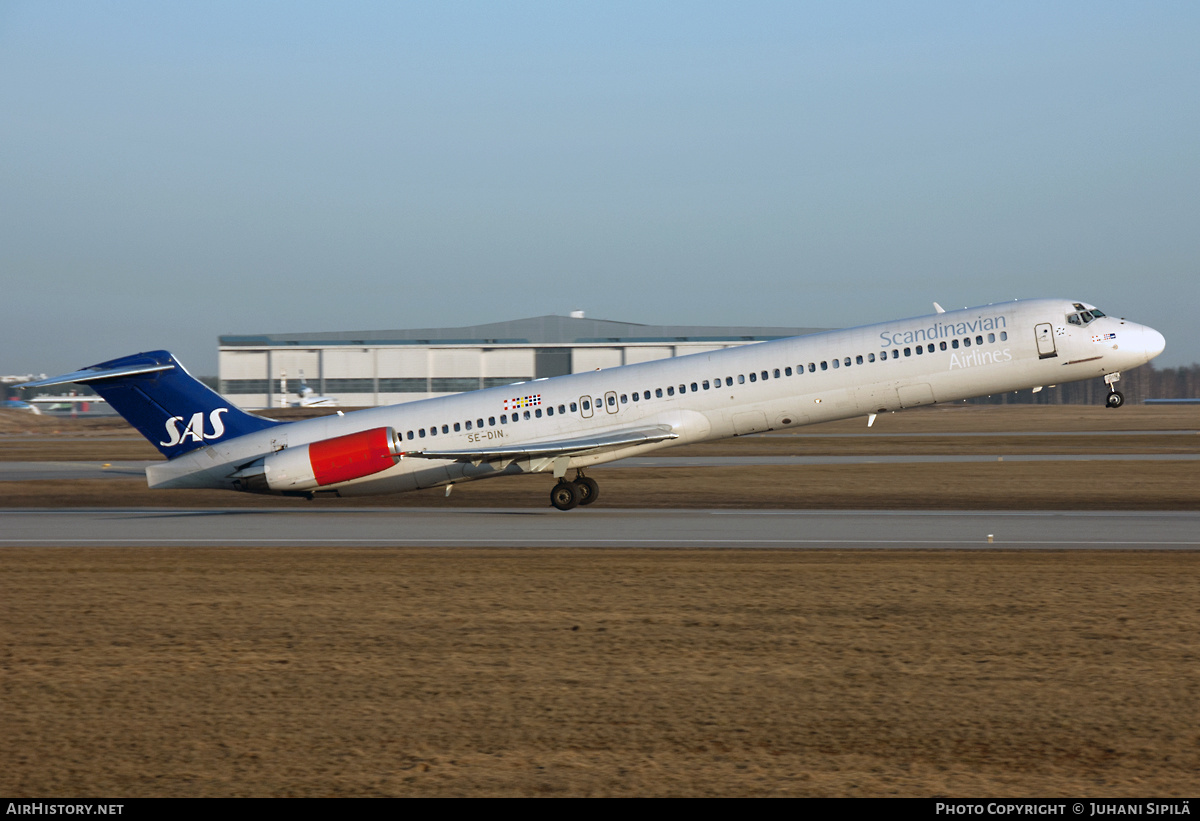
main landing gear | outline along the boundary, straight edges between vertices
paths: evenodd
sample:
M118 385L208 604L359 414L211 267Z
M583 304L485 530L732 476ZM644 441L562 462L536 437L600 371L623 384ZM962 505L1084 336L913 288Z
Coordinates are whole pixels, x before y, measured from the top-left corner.
M581 471L577 471L575 481L568 481L564 478L559 480L551 492L551 505L560 510L568 510L580 505L588 505L597 500L599 491L597 481L583 475Z

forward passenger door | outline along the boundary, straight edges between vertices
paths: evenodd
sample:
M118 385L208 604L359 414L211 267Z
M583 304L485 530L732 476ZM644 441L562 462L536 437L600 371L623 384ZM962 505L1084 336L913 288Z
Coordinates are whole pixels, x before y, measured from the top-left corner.
M1053 328L1050 323L1043 323L1035 325L1035 335L1039 357L1040 359L1056 357L1057 353L1054 337Z

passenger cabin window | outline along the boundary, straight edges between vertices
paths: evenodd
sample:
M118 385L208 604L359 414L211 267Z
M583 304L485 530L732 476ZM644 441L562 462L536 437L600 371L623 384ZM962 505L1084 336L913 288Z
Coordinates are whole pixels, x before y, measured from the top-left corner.
M752 383L757 381L756 374L752 371L749 376L750 380Z

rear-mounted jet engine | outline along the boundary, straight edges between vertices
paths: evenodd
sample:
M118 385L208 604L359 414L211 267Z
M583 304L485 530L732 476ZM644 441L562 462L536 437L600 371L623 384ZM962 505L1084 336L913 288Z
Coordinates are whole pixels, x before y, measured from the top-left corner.
M260 492L266 490L281 492L310 490L375 474L392 467L399 461L401 453L400 441L391 427L381 427L285 449L271 454L234 474L232 478L241 480L245 489Z

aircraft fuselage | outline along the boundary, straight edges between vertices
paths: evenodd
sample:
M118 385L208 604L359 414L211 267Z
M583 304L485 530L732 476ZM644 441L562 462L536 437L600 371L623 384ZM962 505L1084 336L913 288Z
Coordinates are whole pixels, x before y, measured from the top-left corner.
M558 377L295 422L225 439L213 435L222 422L220 409L175 419L164 426L162 444L193 441L197 448L147 470L150 487L268 489L248 479L255 461L287 449L383 427L395 433L396 463L370 475L324 485L315 490L345 496L397 492L501 475L576 470L671 446L799 426L1108 375L1143 364L1163 350L1163 336L1149 327L1101 314L1089 305L1054 299L1014 301ZM524 456L514 450L539 443L597 441L629 431L661 430L666 438ZM456 458L428 458L424 453L454 453Z

